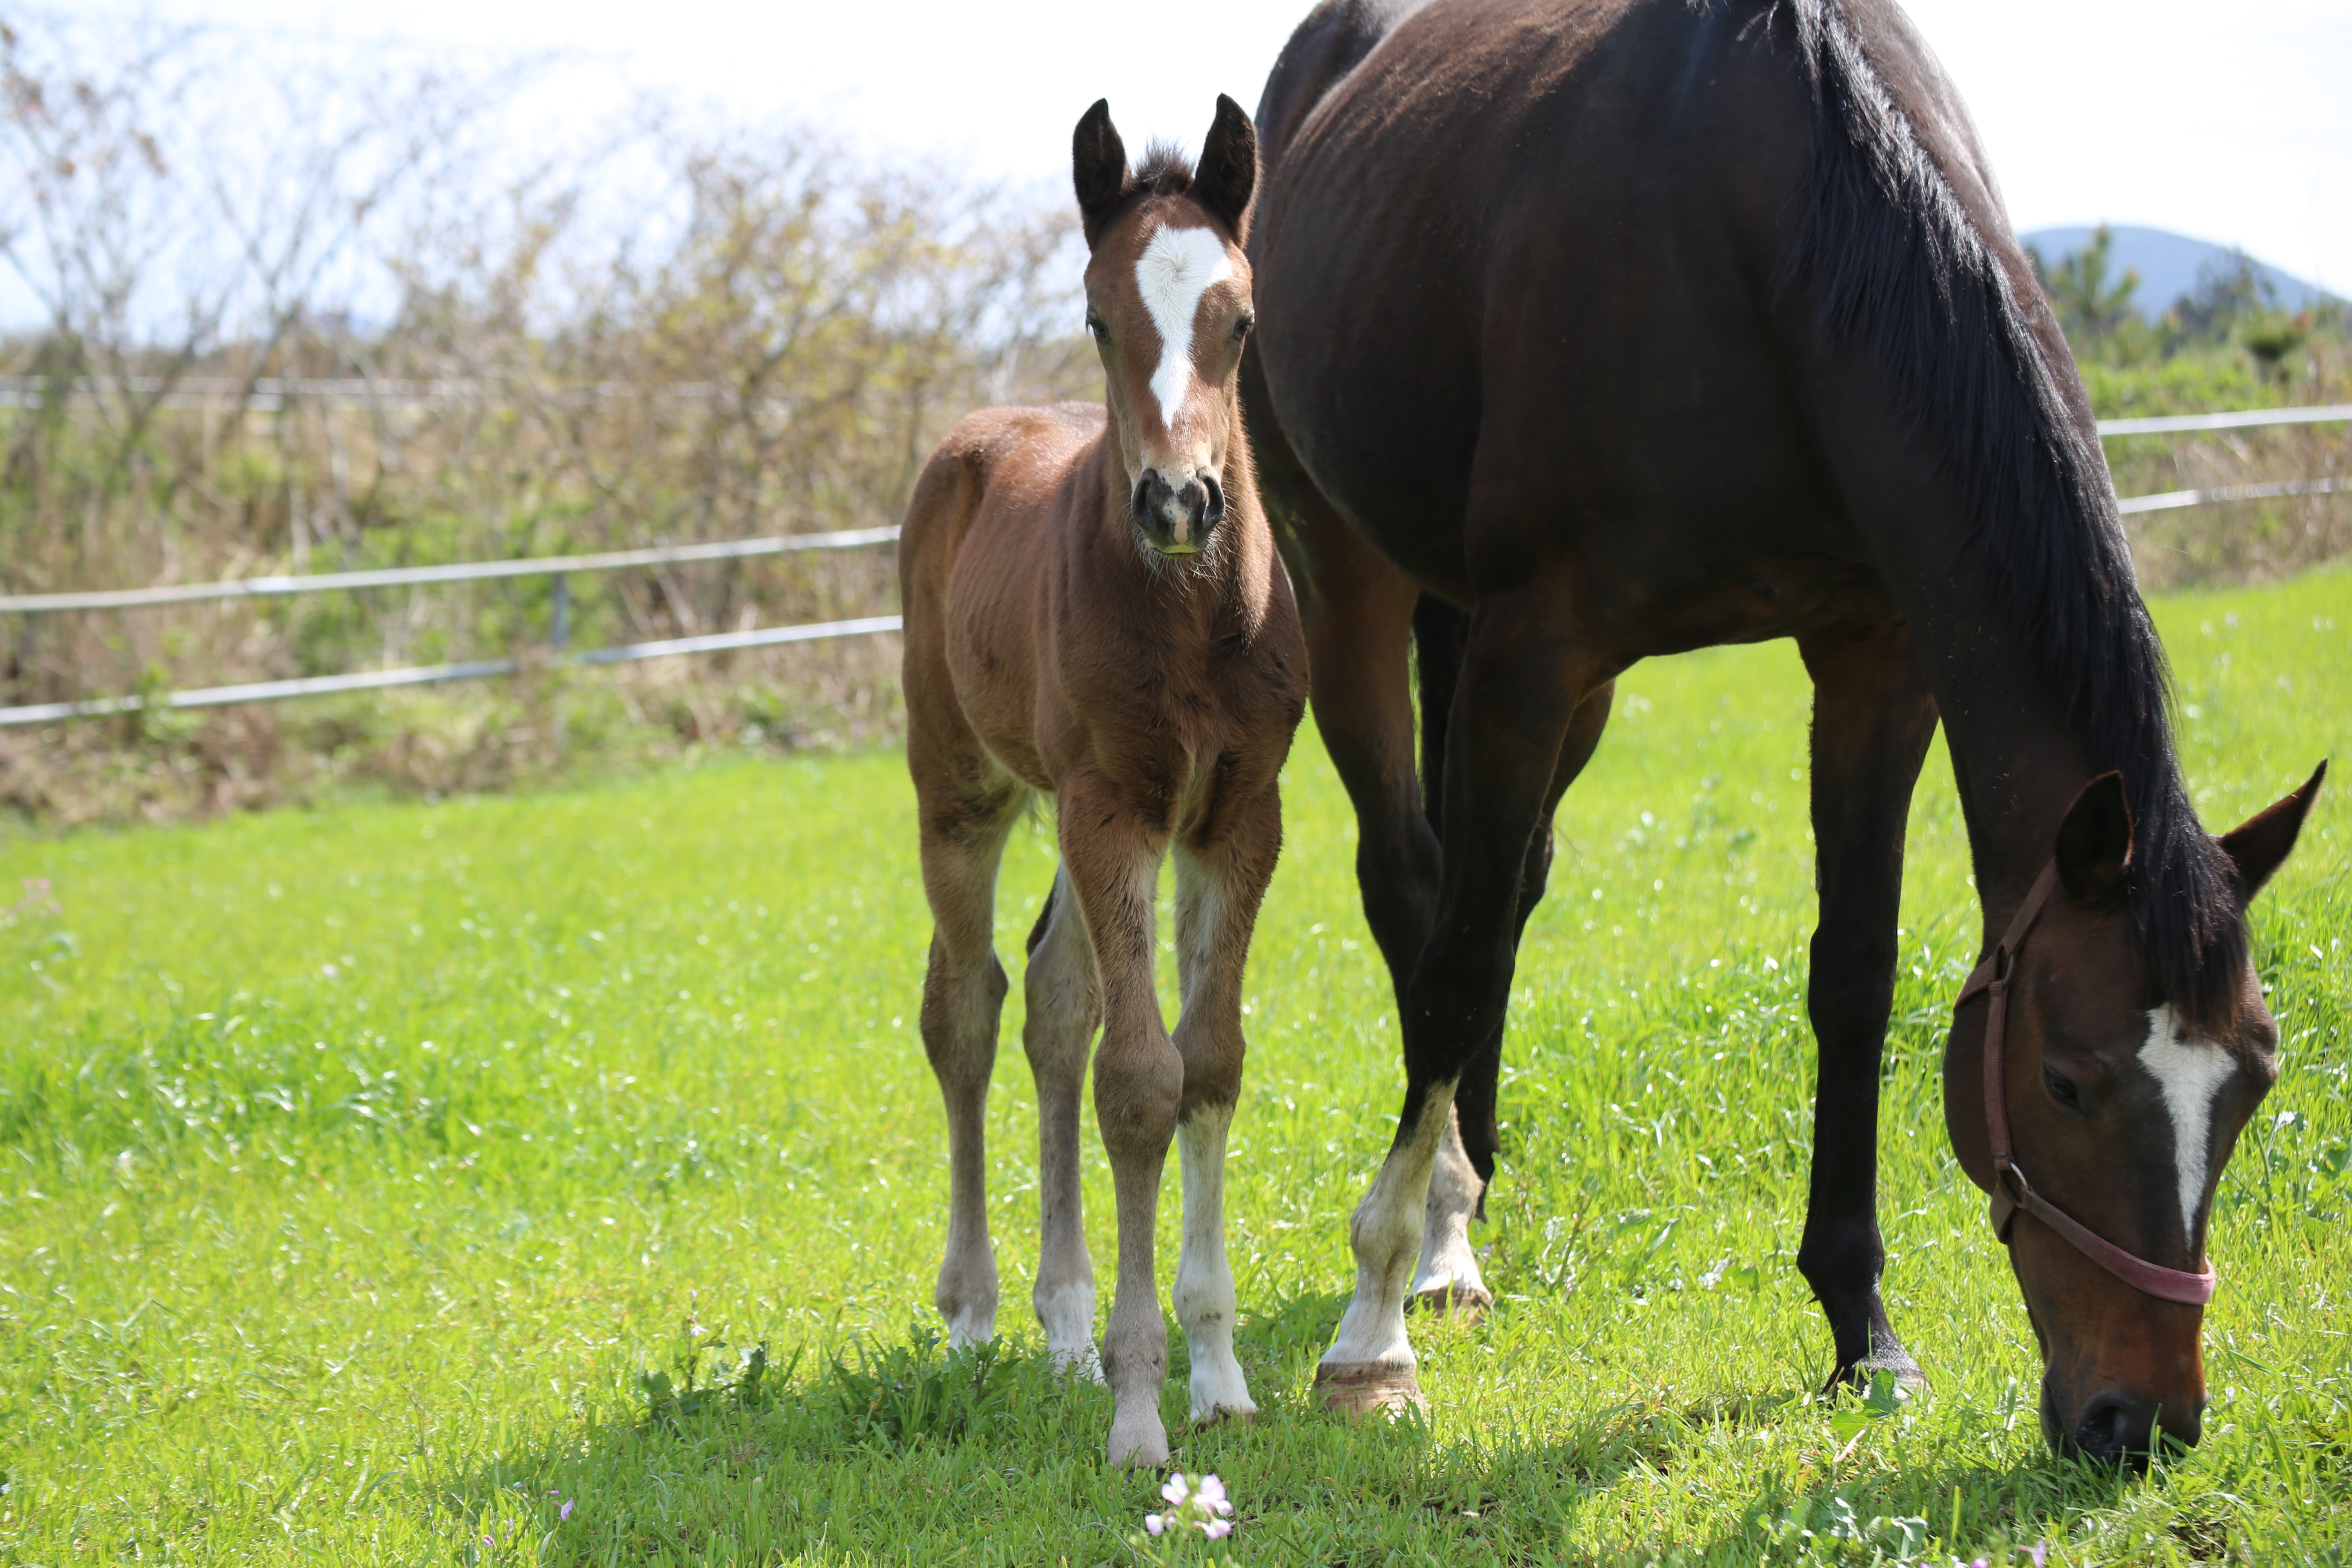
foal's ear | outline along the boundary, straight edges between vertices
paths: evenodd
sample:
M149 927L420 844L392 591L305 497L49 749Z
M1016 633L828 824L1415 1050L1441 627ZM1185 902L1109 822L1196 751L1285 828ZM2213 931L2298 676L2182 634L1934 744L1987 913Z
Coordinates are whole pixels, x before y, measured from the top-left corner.
M1099 100L1084 114L1074 132L1074 182L1086 240L1091 249L1128 189L1129 175L1123 142L1112 123L1107 100Z
M2054 858L2063 887L2074 900L2095 907L2110 907L2124 896L2134 828L2121 773L2110 772L2086 784L2070 806L2058 832Z
M1231 97L1220 93L1215 118L1196 167L1192 192L1196 200L1232 232L1237 243L1245 243L1259 168L1257 137L1249 117Z
M2220 838L2220 844L2237 869L2243 901L2250 903L2291 851L2326 774L2327 765L2324 761L2306 784Z

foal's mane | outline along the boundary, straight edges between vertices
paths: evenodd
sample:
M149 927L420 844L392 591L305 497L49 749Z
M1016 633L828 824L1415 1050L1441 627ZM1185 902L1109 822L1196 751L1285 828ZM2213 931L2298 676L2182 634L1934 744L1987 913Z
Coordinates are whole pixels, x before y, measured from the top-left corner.
M1973 523L1954 566L1975 582L1984 613L2011 626L2044 681L2067 695L2069 715L2098 768L2122 771L2135 827L2126 902L2134 942L2163 994L2194 1027L2217 1033L2237 1016L2249 950L2231 865L2199 821L2181 778L2169 729L2169 669L2139 595L2095 430L2068 403L2000 265L1877 70L1838 0L1780 0L1813 98L1812 158L1804 209L1775 283L1781 295L1810 284L1830 341L1867 345L1918 428L1941 439L1940 477L1964 499Z

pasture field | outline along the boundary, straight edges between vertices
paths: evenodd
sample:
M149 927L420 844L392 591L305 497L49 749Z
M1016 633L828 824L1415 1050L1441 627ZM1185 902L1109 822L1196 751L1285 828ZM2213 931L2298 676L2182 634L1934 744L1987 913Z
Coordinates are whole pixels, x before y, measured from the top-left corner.
M992 1367L924 1348L945 1199L943 1120L913 1026L927 934L902 760L889 754L728 764L535 796L275 812L199 826L1 840L0 1170L0 1561L401 1563L1129 1563L1171 1548L1139 1532L1159 1479L1105 1469L1108 1397L1048 1375L1026 1304L1034 1255L1034 1117L1012 994L991 1118L1004 1352ZM1265 1563L2026 1562L2336 1563L2352 1538L2351 820L2338 780L2256 915L2261 973L2284 1036L2284 1076L2222 1183L2206 1351L2215 1402L2200 1450L2141 1482L2050 1459L2033 1418L2038 1362L2013 1282L1942 1131L1937 1064L1948 1007L1978 936L1948 767L1934 755L1914 812L1902 981L1885 1077L1883 1185L1892 1313L1934 1384L1911 1403L1812 1400L1828 1338L1794 1267L1811 1122L1811 1047L1801 1008L1811 908L1801 670L1785 643L1643 665L1624 679L1612 731L1561 814L1560 861L1519 966L1505 1086L1506 1156L1478 1243L1500 1301L1482 1325L1421 1324L1429 1420L1346 1426L1313 1407L1309 1381L1351 1281L1344 1222L1389 1139L1400 1088L1392 1005L1353 890L1351 818L1308 728L1289 768L1287 850L1259 931L1248 987L1253 1045L1229 1176L1243 1357L1265 1412L1255 1426L1184 1434L1181 1334L1166 1399L1181 1468L1222 1475L1239 1510L1230 1558ZM2158 605L2179 676L2187 766L2209 825L2231 825L2352 745L2352 577L2337 573ZM999 931L1010 964L1051 875L1048 834L1024 829L1008 856ZM1099 1152L1088 1163L1088 1230L1108 1310L1112 1208ZM1175 1263L1172 1161L1160 1277Z

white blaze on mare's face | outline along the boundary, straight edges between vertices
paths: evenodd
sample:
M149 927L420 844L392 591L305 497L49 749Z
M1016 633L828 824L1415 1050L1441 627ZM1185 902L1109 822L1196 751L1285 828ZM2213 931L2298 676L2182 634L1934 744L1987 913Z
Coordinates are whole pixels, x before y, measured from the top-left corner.
M1162 411L1164 426L1172 433L1190 378L1194 325L1201 299L1209 288L1234 276L1225 244L1212 228L1180 228L1162 226L1152 236L1135 266L1139 291L1161 342L1161 357L1149 382Z
M2219 1046L2190 1038L2174 1010L2167 1005L2149 1012L2149 1035L2139 1054L2141 1062L2159 1083L2173 1128L2179 1198L2185 1237L2193 1242L2195 1212L2205 1188L2210 1152L2211 1114L2216 1092L2233 1069L2233 1059Z

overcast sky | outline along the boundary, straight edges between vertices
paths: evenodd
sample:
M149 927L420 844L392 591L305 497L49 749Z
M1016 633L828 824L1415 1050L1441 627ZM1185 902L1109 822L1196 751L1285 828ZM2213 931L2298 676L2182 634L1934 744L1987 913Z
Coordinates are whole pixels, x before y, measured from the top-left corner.
M988 5L967 0L791 0L766 5L700 0L159 0L163 16L299 37L389 39L465 54L564 51L560 112L590 119L635 88L667 91L751 119L784 117L828 125L873 149L936 156L979 176L1043 181L1066 179L1068 130L1093 98L1107 95L1131 148L1155 133L1198 145L1219 90L1253 108L1268 68L1307 0L1188 0L1183 5L1037 0ZM1916 0L1908 9L1971 105L2019 228L2103 221L2150 225L2234 246L2339 293L2352 292L2352 5L2341 0Z

